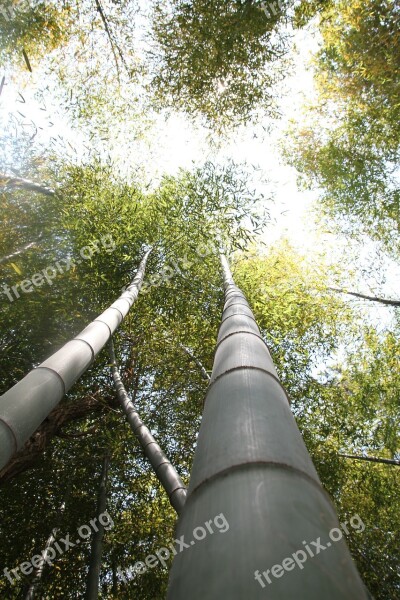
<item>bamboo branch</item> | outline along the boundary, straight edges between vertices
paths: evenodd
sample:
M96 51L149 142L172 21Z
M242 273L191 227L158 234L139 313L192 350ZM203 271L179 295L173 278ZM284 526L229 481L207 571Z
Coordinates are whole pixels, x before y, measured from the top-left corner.
M130 426L134 434L137 438L146 456L150 462L158 479L165 490L174 509L179 514L184 506L186 498L186 488L176 470L172 465L152 435L147 427L142 421L127 393L122 381L119 371L116 359L113 341L111 337L109 344L109 351L111 362L112 374L118 399L126 416Z
M12 253L1 258L0 259L0 264L7 262L17 256L18 256L27 250L35 246L36 246L37 242L35 241L36 242L31 242L27 244L18 250Z
M333 288L329 287L328 289L335 292L350 295L359 298L371 301L380 303L385 305L396 306L400 306L400 300L394 300L377 297L367 295L359 293L353 292L349 292L342 289Z
M99 582L101 567L102 550L104 533L104 526L100 520L100 516L105 513L107 502L107 483L110 458L110 454L107 452L103 460L99 489L98 492L96 516L98 521L97 529L95 532L92 543L86 593L86 600L97 600L99 595Z
M342 453L339 453L339 456L350 459L361 460L377 463L388 464L396 466L400 466L400 460L392 459L388 459L373 457L362 456L356 455L350 455Z
M11 177L0 173L0 185L5 187L20 188L27 190L32 191L43 194L49 196L53 196L55 193L55 191L51 189L23 178L17 177Z
M59 528L55 527L52 531L48 539L47 539L44 551L42 552L35 572L34 573L33 578L29 587L26 595L24 600L34 600L38 586L42 577L46 561L47 561L49 550L51 546L55 541ZM60 508L60 512L63 513L65 509L65 500Z
M189 348L178 342L178 346L192 359L199 368L201 372L202 376L203 379L208 381L210 380L210 376L204 366L201 362L193 353ZM173 344L173 340L165 333L163 333L163 335L165 339L168 343Z
M108 26L108 23L100 3L99 0L95 0L96 6L96 8L103 22L111 47L116 67L117 71L118 82L119 80L120 82L120 74L118 62L114 47L114 44L110 30Z
M84 432L69 433L65 433L61 431L60 431L55 435L58 437L65 439L73 439L80 438L95 434L98 430L98 427L94 427L89 430Z
M118 44L115 40L112 34L106 17L102 7L99 0L95 0L96 8L99 13L104 25L105 30L107 34L111 47L113 54L115 63L117 68L118 82L120 76L119 67L117 57L115 52L115 48L116 48L123 64L129 75L129 70L122 52Z

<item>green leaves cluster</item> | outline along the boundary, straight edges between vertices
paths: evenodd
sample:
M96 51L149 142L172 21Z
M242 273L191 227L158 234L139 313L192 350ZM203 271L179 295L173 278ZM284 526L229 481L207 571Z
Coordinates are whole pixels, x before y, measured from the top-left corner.
M280 61L288 50L288 40L280 25L285 21L286 9L278 8L275 15L267 17L259 3L220 0L211 4L203 0L188 2L174 0L167 4L160 2L155 3L152 29L157 48L150 51L153 72L151 86L155 89L157 101L162 106L173 106L193 115L200 115L215 128L248 122L257 109L271 111L274 103L271 91L272 86L283 74Z
M381 242L389 253L398 258L397 246L393 244L393 239L399 237L400 203L398 172L400 142L398 124L400 114L398 68L400 62L398 37L399 33L399 16L397 2L363 1L353 0L349 3L339 1L328 5L322 14L320 27L323 43L315 61L316 81L319 97L317 104L309 108L309 118L294 125L286 148L287 160L296 166L307 186L320 187L322 198L321 210L328 218L333 216L341 229L352 234L365 234Z

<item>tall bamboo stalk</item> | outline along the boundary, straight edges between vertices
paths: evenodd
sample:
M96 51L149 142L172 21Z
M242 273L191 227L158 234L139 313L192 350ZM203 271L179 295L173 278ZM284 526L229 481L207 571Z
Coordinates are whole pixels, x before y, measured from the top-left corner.
M178 521L175 538L185 540L186 547L174 557L167 598L171 600L219 600L224 597L233 600L295 600L366 600L367 593L353 562L339 529L335 530L335 543L328 535L339 525L335 511L321 484L291 412L286 393L279 380L269 352L261 336L252 312L242 292L234 283L226 258L222 255L221 262L224 276L225 302L210 383L207 392L204 412L196 449L186 504Z
M37 367L29 372L25 377L0 397L0 469L6 465L16 451L19 450L72 386L88 368L124 319L137 297L143 281L147 260L151 250L147 250L132 282L116 301L73 339Z
M109 454L106 454L103 460L100 482L98 493L96 514L97 518L97 529L94 534L91 549L86 595L86 600L97 600L99 592L99 582L101 567L102 549L104 533L104 527L98 518L106 511L107 497L107 483L109 463L110 459Z
M176 470L167 458L145 424L142 421L127 393L122 381L117 364L113 342L111 338L109 345L112 373L117 396L120 403L134 434L137 438L146 456L151 464L158 479L164 488L169 498L171 504L179 515L185 503L186 497L186 488Z

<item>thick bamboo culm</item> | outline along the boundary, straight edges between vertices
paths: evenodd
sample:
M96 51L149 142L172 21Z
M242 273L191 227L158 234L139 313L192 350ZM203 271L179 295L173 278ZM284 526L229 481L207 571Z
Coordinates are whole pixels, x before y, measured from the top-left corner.
M225 301L210 383L207 392L203 417L197 443L186 503L178 522L175 537L184 539L188 546L175 556L171 571L167 598L171 600L219 600L223 598L261 600L365 600L369 597L354 564L344 539L332 542L329 533L340 527L332 503L323 489L290 409L286 393L279 380L269 352L261 336L252 312L242 292L234 283L226 257L221 256L224 277ZM296 551L303 560L300 565L294 564L293 555ZM215 523L227 522L223 533L218 531ZM327 547L318 553L312 541ZM195 541L196 531L202 528L201 541ZM291 564L287 571L282 566L286 558ZM316 550L313 556L305 549Z
M20 381L0 397L0 469L4 467L12 457L24 444L72 386L89 367L126 316L137 297L141 287L150 250L143 257L138 270L132 282L116 301L75 337L37 367L32 370Z

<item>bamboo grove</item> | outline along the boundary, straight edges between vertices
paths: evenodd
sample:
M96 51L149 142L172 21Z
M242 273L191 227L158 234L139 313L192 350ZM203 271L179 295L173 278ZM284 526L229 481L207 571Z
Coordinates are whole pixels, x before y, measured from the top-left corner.
M398 0L257 1L217 0L65 0L61 2L2 2L0 17L0 599L179 600L207 598L397 600L400 596L400 307L397 281L400 274L399 4Z
M255 254L242 260L240 246L252 233L224 216L233 186L242 189L247 177L238 168L219 171L209 165L202 171L182 174L178 180L166 179L150 202L138 195L132 210L132 195L140 192L106 181L110 174L102 169L76 172L68 185L49 196L31 189L34 214L45 203L53 235L63 236L67 254L88 245L88 231L95 242L108 230L113 239L112 251L95 252L75 269L87 269L76 282L72 269L66 282L57 276L49 287L56 300L60 289L69 290L59 305L50 302L46 316L59 326L61 314L65 320L60 340L75 330L80 316L84 329L38 366L2 396L4 493L15 499L35 482L35 506L39 513L25 529L42 531L39 541L27 539L26 556L51 546L73 522L80 526L108 510L116 524L113 529L95 531L80 553L72 548L56 559L62 566L54 582L53 567L43 563L28 575L8 586L8 595L26 590L27 598L49 586L64 585L64 576L73 577L73 589L94 599L100 593L125 598L140 591L143 597L166 597L168 571L132 573L132 565L164 548L169 539L190 539L190 533L213 516L223 514L230 526L224 536L213 534L175 557L170 578L169 597L205 596L218 597L227 589L231 597L241 597L250 586L252 597L262 597L265 591L253 574L274 564L278 539L283 541L278 555L287 556L306 540L325 539L338 522L292 417L293 411L302 426L304 399L325 394L328 402L335 401L336 383L321 384L306 372L303 344L319 357L331 351L332 340L348 334L354 316L340 294L325 289L287 244L268 260ZM300 568L296 577L274 581L277 596L287 597L302 585L308 598L323 591L326 597L368 597L343 540L324 556L326 568L310 561L308 578ZM309 436L320 418L318 414L301 428L326 487L341 490L349 468L353 478L357 465L346 463L324 435L321 450ZM272 305L265 311L266 277L272 277L276 290L289 276L304 300L304 284L309 287L309 303L296 315L282 315L289 329L280 343ZM115 271L117 263L135 266L125 240L112 222L120 213L128 228L134 210L136 226L148 239L136 242L137 272L123 287L120 299L108 308L105 296L127 280ZM195 228L196 203L211 201L199 192L200 186L219 192L206 231L201 209ZM233 255L238 278L247 289L254 312L232 278L226 258L220 255L221 244ZM105 276L91 299L82 286L99 270ZM51 203L64 203L65 215L55 231ZM79 288L83 313L69 320ZM245 218L250 207L235 195L235 210ZM256 228L261 219L256 198L250 198ZM48 377L50 368L63 382L68 395ZM216 340L213 330L224 302L221 328ZM175 534L169 500L180 516ZM133 534L135 513L141 516L140 529ZM387 485L396 485L396 477L386 470ZM72 202L69 185L82 192ZM11 434L16 429L19 435L18 453ZM19 310L17 301L8 303L8 311ZM99 225L93 222L95 212L102 214ZM235 565L234 576L223 564ZM355 532L352 544L358 544L361 536ZM17 193L12 185L9 192L14 201ZM39 527L43 510L49 515ZM263 542L267 538L276 540L272 546ZM166 218L163 226L159 216L163 210ZM286 299L288 309L293 306L293 298ZM130 425L124 430L123 413ZM107 310L97 317L101 304ZM17 391L17 402L8 400ZM295 376L300 368L303 380ZM197 430L203 413L198 441ZM341 476L341 484L331 478ZM193 467L191 456L196 445Z

